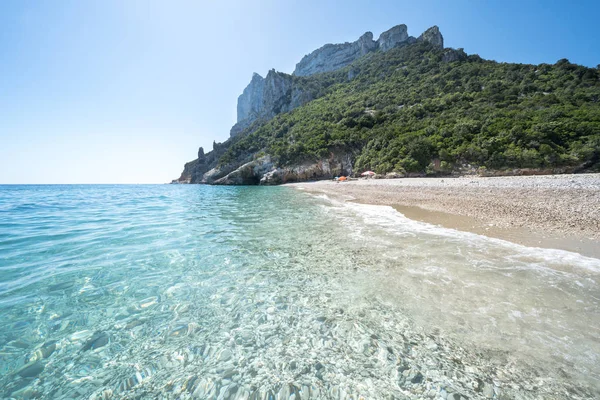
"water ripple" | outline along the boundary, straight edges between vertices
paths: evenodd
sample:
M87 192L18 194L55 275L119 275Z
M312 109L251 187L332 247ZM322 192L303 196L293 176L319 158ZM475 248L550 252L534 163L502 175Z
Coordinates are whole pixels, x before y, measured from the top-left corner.
M598 393L600 341L598 262L571 254L540 251L410 221L389 209L331 202L282 188L182 186L0 186L0 398L207 398L216 399L399 398L518 397L525 398L591 398Z

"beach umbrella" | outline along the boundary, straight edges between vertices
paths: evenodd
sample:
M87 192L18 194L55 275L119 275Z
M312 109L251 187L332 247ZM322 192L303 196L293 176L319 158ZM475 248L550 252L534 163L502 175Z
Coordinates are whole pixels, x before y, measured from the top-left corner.
M365 172L364 172L360 175L363 176L372 176L376 174L372 171L367 171Z

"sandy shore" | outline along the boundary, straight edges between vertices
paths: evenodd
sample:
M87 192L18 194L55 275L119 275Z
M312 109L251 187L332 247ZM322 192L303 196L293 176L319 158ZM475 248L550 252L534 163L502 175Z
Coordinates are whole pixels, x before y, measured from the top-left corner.
M315 193L322 193L350 201L392 206L409 218L452 228L491 236L530 246L558 248L600 258L600 174L581 174L577 175L526 176L510 177L411 178L401 179L363 179L341 183L325 181L288 184L293 187Z

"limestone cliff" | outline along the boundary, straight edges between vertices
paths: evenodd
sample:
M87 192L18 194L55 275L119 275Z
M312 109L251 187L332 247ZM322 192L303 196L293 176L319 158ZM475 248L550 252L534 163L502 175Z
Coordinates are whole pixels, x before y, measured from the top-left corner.
M377 44L373 39L373 33L367 32L356 41L351 43L335 44L327 44L307 55L297 64L293 74L297 76L306 76L336 70L350 64L355 60L369 52L377 49Z
M212 151L205 154L201 147L197 159L186 164L180 177L173 183L258 184L274 184L288 181L325 178L341 174L352 174L352 156L345 154L333 155L328 159L315 163L282 169L277 167L268 155L255 159L254 154L250 152L239 154L236 161L223 164L219 161L232 141L243 132L247 134L279 114L288 112L313 100L317 95L308 88L306 81L308 76L342 69L370 52L387 52L396 47L409 45L418 41L425 41L443 49L443 38L437 26L430 28L417 38L408 35L407 25L400 24L382 33L375 42L372 32L367 32L351 43L328 44L306 55L297 65L292 75L270 70L264 79L259 73L254 73L250 82L238 98L237 107L237 121L230 131L230 139L222 144L214 143ZM444 56L444 61L452 62L463 58L465 52L448 49ZM352 80L358 72L351 69L348 73L348 80Z
M172 183L207 183L202 179L206 173L215 167L219 159L224 153L227 148L227 143L221 143L213 142L213 150L205 154L203 147L200 147L198 153L198 158L185 164L184 170L179 178Z
M396 26L381 34L377 42L379 49L384 52L388 51L396 46L401 43L408 42L409 38L407 31L407 26L403 24Z
M443 37L438 27L439 26L433 26L427 30L422 34L421 34L417 40L424 41L428 42L441 49L444 47L443 42Z
M265 78L255 72L250 82L238 99L237 108L237 121L230 131L230 137L234 137L248 128L257 120L268 120L282 112L288 112L312 100L314 96L300 87L294 77L307 76L319 73L335 71L348 65L368 53L379 50L385 52L395 47L413 43L418 40L428 41L437 46L443 47L443 39L437 26L430 28L417 39L408 35L407 26L402 23L382 33L377 41L373 40L372 32L367 32L354 42L339 44L327 44L305 56L296 66L292 76L271 69Z
M337 154L332 153L328 158L322 159L315 162L309 162L298 165L286 167L277 167L271 157L267 155L247 162L223 176L210 182L219 185L277 185L285 183L311 180L326 179L330 179L336 176L347 175L349 176L353 174L353 168L354 158L352 154L343 153Z
M461 48L458 49L446 48L443 53L442 56L442 61L444 62L448 62L463 61L468 58L467 54L463 51L465 50Z
M443 48L443 38L437 26L433 26L426 31L417 39L408 35L407 26L403 24L396 26L382 33L376 42L373 39L373 33L367 32L354 42L339 44L327 44L303 57L301 61L297 64L293 75L300 76L309 76L314 74L332 71L342 68L350 64L359 58L370 52L378 50L385 52L390 50L395 47L413 43L417 40L431 42L435 47Z
M257 73L254 73L250 82L243 92L238 98L237 109L237 122L253 117L261 113L264 104L263 101L263 96L265 84L265 79Z
M251 81L238 98L237 111L237 122L232 128L230 132L230 137L234 137L250 126L254 121L261 120L268 120L280 113L290 111L312 100L312 95L308 92L304 91L296 82L293 76L284 73L271 70L264 79L259 74L254 73Z

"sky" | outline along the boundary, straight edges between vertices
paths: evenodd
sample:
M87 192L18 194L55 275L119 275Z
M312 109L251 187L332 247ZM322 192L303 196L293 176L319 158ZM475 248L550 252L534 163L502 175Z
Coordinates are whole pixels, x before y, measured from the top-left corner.
M164 0L42 0L38 1L4 0L0 2L0 184L41 183L165 183L179 177L185 162L195 159L199 146L211 151L213 141L225 142L236 119L236 100L255 72L264 76L271 68L291 74L296 63L305 55L324 44L353 41L368 30L376 37L396 24L406 23L410 35L417 36L432 25L439 25L447 47L464 48L467 53L498 61L525 63L553 63L562 58L594 68L600 63L600 2L584 0L572 1L534 0L381 1L273 0L238 1Z

